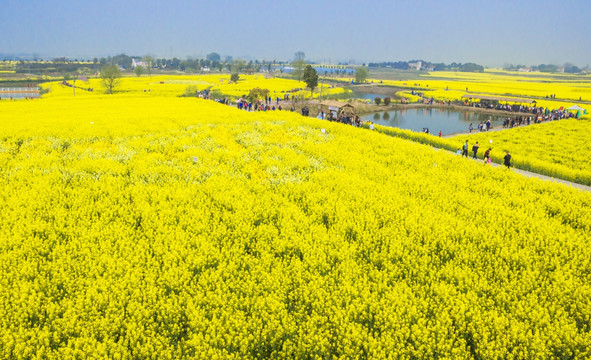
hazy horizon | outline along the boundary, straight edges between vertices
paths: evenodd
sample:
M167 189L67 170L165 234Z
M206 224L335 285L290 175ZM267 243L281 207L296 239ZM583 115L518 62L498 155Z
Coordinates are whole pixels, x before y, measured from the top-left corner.
M308 60L328 63L349 62L361 63L420 59L432 62L473 62L489 67L499 67L507 63L529 65L570 63L583 67L591 64L591 43L586 38L591 32L591 23L586 18L591 12L591 3L582 1L532 1L516 2L500 1L482 4L466 1L447 3L436 2L382 1L364 2L342 1L336 4L326 1L270 4L259 0L254 0L246 4L226 0L205 3L182 0L171 3L133 0L120 3L113 0L91 3L70 0L41 2L7 0L0 15L0 29L6 36L0 38L0 54L35 54L46 59L61 57L88 59L112 56L122 53L132 56L150 55L161 58L202 58L210 52L242 58L290 61L296 51L304 51Z

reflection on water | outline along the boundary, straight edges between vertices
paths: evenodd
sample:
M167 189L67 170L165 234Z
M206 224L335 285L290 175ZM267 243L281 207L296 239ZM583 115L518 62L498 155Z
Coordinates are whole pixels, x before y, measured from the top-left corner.
M361 99L370 100L373 102L376 97L378 97L383 100L386 97L390 97L391 99L391 96L386 95L382 94L366 93L354 93L354 96L357 98Z
M4 87L0 87L0 99L17 99L32 98L36 98L40 97L39 88L35 87L10 87L6 88Z
M372 121L377 124L394 127L409 129L415 131L422 131L424 127L429 129L430 133L437 134L441 131L444 134L468 131L468 128L471 122L474 129L477 129L479 122L485 122L490 119L493 127L501 126L505 117L474 112L464 111L449 111L441 109L427 108L411 109L391 111L366 115L361 117L365 121Z

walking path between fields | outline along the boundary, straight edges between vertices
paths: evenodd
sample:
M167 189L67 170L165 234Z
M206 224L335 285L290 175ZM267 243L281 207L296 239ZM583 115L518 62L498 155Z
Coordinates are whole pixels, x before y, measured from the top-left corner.
M555 183L564 184L580 190L587 191L591 191L591 186L588 186L556 178L551 177L544 175L524 170L511 167L510 171L520 174L526 177L530 177L537 178L542 180L554 182ZM504 165L492 162L490 165L494 167L505 167ZM470 157L469 159L483 164L483 160L479 159L474 159ZM448 151L450 153L455 154L454 152Z
M569 118L553 120L545 120L538 124L532 123L528 125L522 125L511 127L496 126L491 128L486 131L479 131L477 128L472 130L472 132L467 131L463 132L459 132L442 135L442 138L451 138L456 136L465 135L469 135L500 131L507 130L522 128L531 126L535 126L540 124L544 124L552 122L561 121L563 120L578 119L573 117L574 118Z
M546 181L550 181L556 183L567 185L580 190L591 192L591 186L576 183L561 179L555 178L540 174L512 167L509 170L527 177L537 178ZM431 145L431 147L438 150L442 150L455 155L459 156L455 152L440 148ZM442 137L447 138L453 137L457 135L463 135L471 133L455 133ZM483 159L475 159L469 156L467 159L478 162L483 163ZM504 167L504 165L492 162L490 165L494 167ZM496 131L507 130L508 128L501 128L494 128L488 131ZM472 132L472 134L479 132L477 130L476 132ZM384 133L384 135L392 136L394 135L389 135Z
M586 191L591 191L591 186L588 186L556 178L555 178L540 174L512 167L511 171L515 172L527 177L532 177L541 179L547 181L568 185L575 188ZM451 138L460 135L470 135L479 133L483 132L475 131L470 132L455 133L442 136L442 138ZM508 130L512 128L496 127L487 131L487 132L496 131ZM490 163L494 167L503 167L505 166L500 164L494 163ZM521 125L524 126L532 126L533 124L529 125ZM481 160L475 160L478 161L483 161ZM450 153L454 152L449 151ZM474 160L473 158L470 159Z
M453 133L445 135L442 135L442 138L451 138L456 136L465 135L470 135L483 133L500 131L505 130L514 129L519 128L517 127L511 128L506 128L501 126L497 126L485 131L478 131L477 129L472 131L472 132L467 131L465 132L461 132ZM522 125L518 127L521 127L525 127L535 125L533 124L529 125Z

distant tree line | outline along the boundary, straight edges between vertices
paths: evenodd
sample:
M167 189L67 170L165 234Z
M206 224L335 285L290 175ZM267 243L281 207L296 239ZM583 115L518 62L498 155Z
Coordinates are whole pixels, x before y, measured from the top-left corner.
M151 64L150 69L144 70L149 74L151 69L180 71L189 72L200 72L204 71L219 72L230 72L234 70L238 70L245 73L252 73L271 70L273 65L287 65L287 62L272 60L254 60L246 61L238 59L241 62L237 68L235 61L230 55L223 58L218 53L211 53L202 59L194 58L180 59L175 57L171 58L156 58L141 56L131 56L124 54L99 58L93 58L92 60L70 59L63 57L58 57L51 60L53 61L19 61L13 69L18 73L30 73L34 74L59 73L88 72L98 72L106 65L115 65L127 70L132 70L132 66L133 60L145 62L148 57Z
M481 65L473 63L456 63L454 62L450 64L440 63L434 63L422 60L412 60L410 61L384 62L376 63L369 63L368 68L390 68L402 70L411 70L416 69L416 64L421 63L419 70L434 71L452 71L475 72L483 72L485 68Z
M531 66L529 67L525 65L517 64L516 65L510 64L506 64L502 67L506 70L514 71L525 70L523 69L529 70L550 73L562 72L567 73L581 73L585 71L589 71L589 65L582 69L570 63L567 63L562 66L551 64L543 64Z

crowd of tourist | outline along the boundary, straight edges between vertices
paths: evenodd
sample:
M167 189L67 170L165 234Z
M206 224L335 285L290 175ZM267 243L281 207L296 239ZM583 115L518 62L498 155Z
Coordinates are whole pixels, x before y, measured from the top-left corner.
M471 107L482 108L486 109L519 113L524 113L533 115L536 117L541 116L545 118L545 120L556 120L566 118L576 117L576 114L571 113L567 111L562 107L558 109L551 110L547 108L542 107L532 106L501 104L485 104L479 103L464 102L462 105Z
M62 85L69 87L83 90L87 91L92 92L94 89L90 87L86 88L84 87L76 86L73 84L68 83L66 80L63 80L62 83Z

